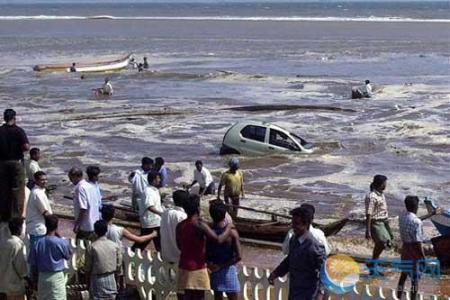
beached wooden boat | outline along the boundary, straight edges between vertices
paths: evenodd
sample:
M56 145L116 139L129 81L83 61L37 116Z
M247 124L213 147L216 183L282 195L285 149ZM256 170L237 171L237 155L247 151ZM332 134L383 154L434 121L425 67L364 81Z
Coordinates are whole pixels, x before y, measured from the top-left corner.
M93 63L84 63L86 64L76 62L76 72L99 72L116 71L128 67L130 61L132 57L132 53L126 56L116 60L99 62ZM33 69L34 71L43 72L70 72L71 63L68 64L39 65L34 66Z
M274 242L283 242L286 235L291 228L291 224L274 221L275 222L266 221L262 221L240 218L234 220L237 229L241 237ZM313 223L313 227L321 229L324 232L326 236L336 235L346 224L349 219L346 218L326 224L321 224Z
M450 210L447 210L443 209L441 213L431 216L430 220L431 220L434 225L441 235L450 235ZM437 207L433 200L427 199L424 200L427 209L429 213L433 213L436 211Z
M267 241L272 242L283 242L284 239L291 226L287 223L276 221L269 221L248 219L239 217L234 220L234 223L241 237L250 239ZM121 207L116 207L115 217L118 224L133 228L139 228L139 218L137 214L129 208ZM313 226L322 230L325 234L327 236L335 235L344 227L348 220L347 218L346 218L326 224L321 224L313 223ZM70 206L68 207L59 205L54 209L58 215L67 218L73 218Z
M441 265L441 267L450 267L450 235L442 235L444 236L440 236L432 238L431 241L433 245L434 252L439 261Z

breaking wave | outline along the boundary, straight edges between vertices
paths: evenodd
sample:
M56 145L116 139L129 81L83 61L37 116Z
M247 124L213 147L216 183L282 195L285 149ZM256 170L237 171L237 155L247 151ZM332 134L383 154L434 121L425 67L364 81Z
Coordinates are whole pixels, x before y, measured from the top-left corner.
M236 16L189 16L185 17L175 16L114 16L107 15L87 16L69 16L47 15L37 15L33 16L0 16L0 20L90 20L94 19L115 20L176 20L199 21L265 21L288 22L310 21L323 22L384 22L415 23L450 23L450 19L424 19L412 18L390 17L377 17L373 16L369 17L309 17L293 16L285 17L263 16L248 17Z

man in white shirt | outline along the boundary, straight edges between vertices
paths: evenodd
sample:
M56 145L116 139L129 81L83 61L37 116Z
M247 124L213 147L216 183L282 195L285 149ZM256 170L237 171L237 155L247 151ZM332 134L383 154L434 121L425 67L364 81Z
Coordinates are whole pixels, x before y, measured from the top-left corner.
M9 237L0 239L0 264L0 294L6 294L6 299L25 300L25 284L28 271L25 255L25 246L20 237L23 225L23 218L11 218L8 224L10 235Z
M325 255L327 256L330 254L331 250L324 233L323 231L317 228L314 228L311 223L309 230L312 235L318 242L324 246L325 250ZM288 255L289 253L289 244L291 239L294 234L293 230L291 229L286 236L283 242L282 248L283 254ZM307 204L302 204L301 207L305 207L307 209L311 212L313 217L314 217L315 209L313 205Z
M195 163L196 170L195 168L194 173L194 179L191 185L189 186L191 187L197 183L198 183L200 187L199 190L199 195L202 196L202 195L215 194L215 185L213 179L209 170L205 167L203 165L202 161L198 160Z
M26 168L26 173L28 178L27 187L31 190L34 186L34 174L39 171L41 171L41 169L38 162L40 159L40 149L38 148L32 148L29 153L30 157L30 159L27 163Z
M88 183L92 186L93 190L92 194L95 199L92 201L97 201L98 203L99 211L101 211L102 205L102 201L105 200L116 200L117 196L111 195L105 197L102 195L99 183L99 176L101 172L100 168L97 166L88 166L86 170L86 173L88 177Z
M370 98L373 94L372 93L372 88L369 80L365 80L365 85L360 87L353 87L352 90L352 99Z
M180 254L176 241L176 228L179 223L187 218L187 216L183 208L185 202L188 201L189 196L188 192L182 190L178 190L173 193L172 197L175 205L175 207L166 210L162 213L160 227L161 252L161 256L164 261L171 263L178 263Z
M129 175L128 179L132 186L132 207L137 211L139 206L137 205L138 199L145 198L145 191L148 185L147 177L149 172L153 169L154 162L151 158L147 157L143 157L141 161L141 167L133 172Z
M68 176L71 182L75 185L73 198L75 222L73 230L76 234L77 239L93 241L95 239L94 228L94 223L100 219L100 202L98 198L98 191L89 183L83 179L83 173L81 169L74 167L69 170Z
M372 96L372 88L369 80L365 80L365 84L362 89L362 94L363 92L364 97L369 98Z
M52 214L52 211L49 200L47 196L45 188L46 188L48 181L46 174L41 171L37 171L34 175L35 186L31 192L27 205L26 212L26 231L30 236L30 246L34 247L35 243L46 235L45 216Z
M160 183L160 178L158 173L150 172L147 179L149 183L145 191L146 197L138 199L138 211L140 219L141 231L141 236L150 234L157 230L158 236L152 240L157 251L161 251L160 242L160 235L159 233L160 229L161 215L163 211L161 204L161 197L159 191L157 187ZM141 249L142 252L145 249L149 242L149 241L142 243L135 243L132 247L133 252L137 248Z
M102 87L102 94L105 95L112 96L113 94L113 88L109 78L105 78L105 81Z

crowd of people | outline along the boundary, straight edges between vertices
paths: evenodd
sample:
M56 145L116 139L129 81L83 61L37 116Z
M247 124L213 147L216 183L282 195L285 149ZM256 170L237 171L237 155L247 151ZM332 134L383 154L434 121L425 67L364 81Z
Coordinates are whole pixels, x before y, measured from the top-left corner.
M202 300L206 290L213 289L215 299L222 299L224 292L229 299L238 299L240 287L236 265L242 257L238 233L233 222L244 193L244 177L237 158L229 160L229 169L222 174L216 194L213 176L200 160L196 161L193 170L193 180L187 189L172 192L173 206L164 204L162 198L169 183L169 172L162 157L155 158L143 157L139 168L132 172L128 178L132 191L132 205L139 216L140 226L140 235L113 223L115 207L104 202L115 198L102 196L99 180L101 169L97 166L88 166L85 171L78 167L72 167L68 172L68 178L74 186L73 195L74 222L73 229L76 239L88 242L83 271L92 299L115 299L119 290L124 288L122 255L124 238L135 244L130 248L136 251L147 251L150 241L166 263L178 265L177 286L178 299L191 300ZM15 113L11 108L4 111L5 124L0 127L0 254L0 294L7 299L25 299L26 290L36 290L38 299L66 299L64 260L70 259L72 251L67 240L62 238L58 232L58 219L54 213L46 191L48 182L47 175L39 166L41 154L38 148L31 149L25 131L16 125ZM284 259L267 278L271 284L278 277L289 274L289 299L322 299L326 291L320 282L319 272L331 250L323 232L311 225L316 211L313 205L305 203L291 211L292 219L292 229L287 235L283 245ZM366 238L374 241L373 259L379 258L383 250L392 246L393 235L389 225L387 205L384 194L388 177L383 175L375 175L365 200L367 226ZM406 196L405 201L406 211L400 216L400 236L403 243L401 258L415 262L425 257L422 246L423 238L422 221L416 216L420 200L415 196ZM210 224L201 216L200 197L206 194L217 195L217 199L209 203ZM419 278L418 272L410 274L412 282L412 298L416 296ZM408 273L404 272L400 276L398 298L402 296L404 286ZM189 193L189 187L199 184L199 194ZM24 152L30 150L30 159L24 168ZM25 177L31 192L25 202ZM22 239L22 228L25 221L27 237ZM378 272L373 268L369 265L370 272ZM28 256L24 255L26 247Z

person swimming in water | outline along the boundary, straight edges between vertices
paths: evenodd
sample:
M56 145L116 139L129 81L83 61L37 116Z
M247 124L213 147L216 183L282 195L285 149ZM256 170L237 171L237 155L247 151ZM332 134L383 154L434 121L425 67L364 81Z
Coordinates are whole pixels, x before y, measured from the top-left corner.
M372 87L369 80L365 80L365 82L364 86L358 87L353 87L352 90L352 99L371 98L373 94L372 93Z
M71 67L70 68L70 72L77 72L76 68L76 64L77 63L73 62Z
M112 96L113 94L113 88L109 78L107 77L104 82L103 86L100 88L94 89L95 96L102 96L100 95L107 96Z
M144 57L143 60L143 67L144 69L148 69L149 68L149 64L147 60L147 57Z

